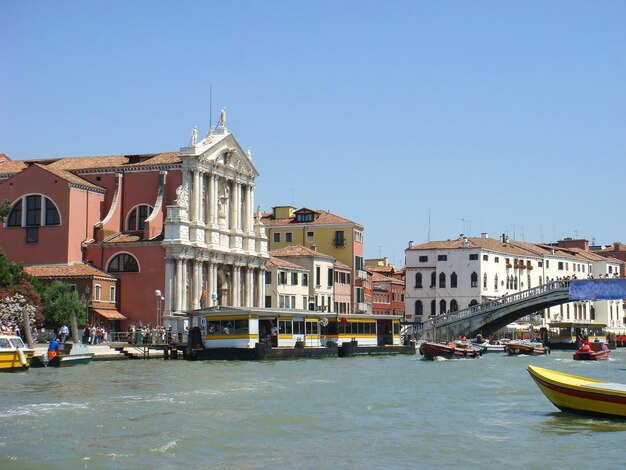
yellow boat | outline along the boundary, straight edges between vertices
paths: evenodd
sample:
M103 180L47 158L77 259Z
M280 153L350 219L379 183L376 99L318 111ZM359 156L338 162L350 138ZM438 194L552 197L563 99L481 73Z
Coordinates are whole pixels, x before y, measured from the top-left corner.
M19 336L8 334L0 334L0 372L23 371L28 370L34 353L34 349L28 349L24 344L22 340Z
M528 365L528 371L540 389L555 406L562 410L581 414L614 417L626 417L626 384L616 383L576 376L534 366Z

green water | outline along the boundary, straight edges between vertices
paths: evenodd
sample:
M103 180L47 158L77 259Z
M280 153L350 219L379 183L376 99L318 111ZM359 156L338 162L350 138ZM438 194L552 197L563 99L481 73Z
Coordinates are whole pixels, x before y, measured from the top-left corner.
M0 468L156 468L281 469L428 468L444 466L464 467L478 465L484 468L579 468L589 465L605 470L626 467L626 421L583 418L560 412L543 396L525 370L529 363L570 373L626 383L626 351L617 351L609 361L595 363L573 362L570 352L557 352L545 357L509 357L493 353L474 360L424 361L417 356L371 357L263 362L224 362L146 361L98 362L66 369L34 369L26 373L0 375Z

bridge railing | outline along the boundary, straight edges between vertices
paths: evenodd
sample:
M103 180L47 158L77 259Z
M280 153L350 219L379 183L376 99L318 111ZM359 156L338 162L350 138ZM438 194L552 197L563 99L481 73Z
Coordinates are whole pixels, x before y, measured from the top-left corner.
M431 329L441 325L445 324L465 318L486 313L495 308L499 308L505 305L511 305L551 291L560 291L569 289L569 280L559 280L550 282L534 288L508 295L469 307L465 309L440 315L426 321L421 326L422 331Z

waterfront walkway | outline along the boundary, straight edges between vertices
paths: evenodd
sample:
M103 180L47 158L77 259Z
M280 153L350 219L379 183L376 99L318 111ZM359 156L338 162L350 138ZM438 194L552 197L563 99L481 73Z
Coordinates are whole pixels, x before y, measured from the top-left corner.
M92 361L105 361L116 360L139 359L164 359L164 352L162 348L155 348L148 345L134 345L126 343L107 343L96 345L87 345L89 352L94 354ZM35 356L39 356L47 354L48 344L38 343L35 346Z

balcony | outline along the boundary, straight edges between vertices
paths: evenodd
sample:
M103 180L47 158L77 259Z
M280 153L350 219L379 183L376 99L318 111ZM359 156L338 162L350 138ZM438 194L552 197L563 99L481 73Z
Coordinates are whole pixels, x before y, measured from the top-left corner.
M363 270L356 270L356 278L359 279L363 280L367 280L367 272Z
M367 312L367 304L365 303L357 303L356 306L356 311L360 313L365 312Z

